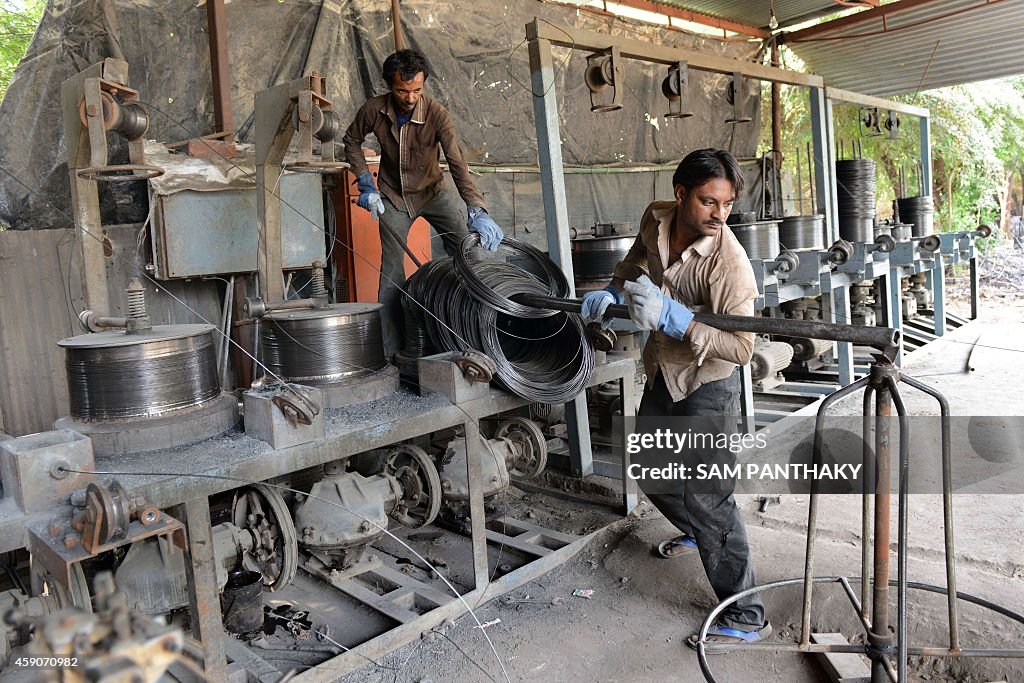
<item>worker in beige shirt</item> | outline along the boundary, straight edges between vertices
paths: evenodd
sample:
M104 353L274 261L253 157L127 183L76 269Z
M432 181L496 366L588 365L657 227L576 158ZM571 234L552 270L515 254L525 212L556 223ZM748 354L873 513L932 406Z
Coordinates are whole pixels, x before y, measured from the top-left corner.
M706 149L692 152L680 163L673 177L674 201L654 201L644 212L637 238L607 289L585 295L582 314L589 321L602 320L609 303L627 303L633 323L651 333L642 355L648 379L637 418L698 418L704 432L735 433L739 411L739 366L749 363L752 354L754 334L722 331L692 320L694 311L752 316L758 291L747 254L725 223L737 194L744 181L734 156L723 150ZM690 481L649 482L638 481L650 500L683 534L659 545L659 555L669 558L698 552L713 590L721 601L756 584L745 528L732 493L733 481L700 486ZM756 593L728 605L709 632L709 652L719 643L755 642L772 634L762 603ZM712 448L693 453L698 462L736 462L729 449ZM696 634L687 643L696 647Z

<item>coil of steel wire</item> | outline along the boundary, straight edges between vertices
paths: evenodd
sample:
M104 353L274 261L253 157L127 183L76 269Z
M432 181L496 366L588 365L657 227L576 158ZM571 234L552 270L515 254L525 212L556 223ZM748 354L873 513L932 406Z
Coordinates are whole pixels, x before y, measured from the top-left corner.
M875 205L876 186L875 173L875 161L868 159L851 159L836 161L836 176L839 232L842 239L853 242L872 242L874 238L873 229L876 212Z
M220 395L212 325L168 325L155 327L144 333L130 335L120 331L110 331L73 337L57 342L65 351L71 417L84 421L100 421L155 417L202 405Z
M731 225L731 230L745 250L749 259L773 260L780 254L780 246L779 225L774 222L761 222L748 225Z
M912 197L896 198L900 222L912 225L912 237L921 237L933 234L934 230L933 221L933 203L930 195Z
M824 249L824 215L800 215L784 217L779 227L779 239L782 246L788 250Z
M272 312L263 318L261 325L262 359L272 373L287 381L304 382L312 384L336 384L371 375L385 367L379 304L335 304L325 309L291 309Z
M571 400L585 389L595 365L596 357L583 320L579 315L553 311L541 311L516 303L512 298L523 293L565 297L569 288L563 274L539 250L506 238L498 254L509 257L509 261L475 260L468 253L479 244L479 236L472 234L464 240L461 256L432 260L419 269L406 283L406 294L430 312L424 315L424 326L432 344L446 351L478 350L495 361L498 383L514 394L535 402L562 403ZM523 258L532 262L524 267Z

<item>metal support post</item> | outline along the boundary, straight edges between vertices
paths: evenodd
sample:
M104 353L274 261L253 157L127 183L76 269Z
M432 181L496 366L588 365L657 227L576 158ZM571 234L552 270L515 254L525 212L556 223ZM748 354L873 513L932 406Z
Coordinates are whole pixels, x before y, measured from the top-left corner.
M945 302L944 300L945 282L944 257L941 251L935 254L934 268L928 273L933 295L934 329L935 335L940 337L944 335L946 331Z
M554 67L550 41L542 39L530 39L529 50L535 122L548 243L548 255L565 274L569 284L571 296L575 295L565 188L562 161L557 103L554 85ZM571 472L574 476L583 477L593 473L593 460L586 397L582 394L573 401L565 405L569 439Z
M971 308L970 319L975 320L978 318L979 312L980 276L977 255L975 255L969 261L970 283L970 304Z
M921 161L923 194L932 195L931 141L930 143L930 116L919 116L920 142L920 157Z
M631 463L630 455L627 450L622 448L622 477L624 514L628 515L638 505L638 485L635 479L628 476L628 470ZM619 379L619 385L622 402L623 418L635 417L635 391L634 378L630 376Z
M749 363L740 367L740 377L741 391L740 395L741 403L741 415L742 421L741 430L745 433L753 435L756 431L755 416L755 410L753 398L753 385Z
M890 328L902 330L901 284L901 269L892 266L886 279L887 283L887 295L886 299L891 320ZM898 367L902 365L902 360L903 348L901 343L895 355L894 364Z
M482 444L478 421L468 420L462 424L465 432L467 477L469 492L470 519L474 572L474 589L483 591L489 583L489 577L484 502L481 477L481 464L479 460L481 449L469 447L469 444Z
M868 635L872 672L871 683L881 683L888 680L885 664L886 652L891 648L893 637L889 629L889 576L891 516L891 495L890 491L891 431L892 398L888 386L875 374L881 374L877 365L872 368L872 384L875 389L875 465L876 483L874 501L874 544L873 587L871 629Z
M209 680L226 680L227 666L224 641L225 635L222 622L216 577L214 549L209 503L205 496L185 502L185 520L188 538L188 556L185 566L188 585L192 587L190 594L190 607L192 619L193 636L200 640L203 647L205 672Z
M813 152L818 205L816 211L825 216L827 239L825 244L833 244L838 237L838 208L836 198L836 183L834 161L833 127L831 102L826 98L824 88L810 87L809 91L811 115Z
M830 320L842 324L851 324L851 313L850 292L846 285L833 290L830 295L832 302ZM837 359L840 386L846 386L852 383L854 379L853 372L853 345L849 342L838 342L837 347ZM826 298L823 294L822 299L824 305Z

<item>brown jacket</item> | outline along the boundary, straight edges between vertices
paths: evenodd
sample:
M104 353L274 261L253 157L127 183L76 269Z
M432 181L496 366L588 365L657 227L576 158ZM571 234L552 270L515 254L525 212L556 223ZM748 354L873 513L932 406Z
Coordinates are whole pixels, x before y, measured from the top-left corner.
M657 201L648 206L641 221L639 233L626 258L615 267L615 276L634 281L644 273L667 294L693 311L750 316L754 315L754 301L758 295L754 274L746 253L727 225L714 235L699 238L684 250L679 259L669 264L669 242L676 215L676 204L672 201ZM643 354L649 387L660 370L673 401L680 401L704 384L728 377L737 366L749 363L752 355L754 337L753 333L727 332L696 322L686 338L681 341L659 332L651 333Z
M346 159L357 175L369 170L361 149L364 138L372 132L378 140L381 150L380 169L377 184L380 191L397 207L406 209L413 218L444 188L444 176L439 164L439 150L443 150L449 169L459 193L468 206L486 208L485 201L473 182L458 143L451 115L440 103L424 94L413 111L411 119L399 130L396 123L396 113L390 93L372 98L360 108L343 138Z

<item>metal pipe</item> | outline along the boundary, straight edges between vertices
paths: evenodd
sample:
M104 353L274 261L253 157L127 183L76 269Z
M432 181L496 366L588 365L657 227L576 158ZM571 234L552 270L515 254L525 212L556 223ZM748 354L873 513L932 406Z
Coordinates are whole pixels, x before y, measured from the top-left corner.
M949 639L950 650L959 650L958 629L958 617L956 601L956 580L955 557L953 534L953 507L952 490L950 410L948 401L942 394L933 388L911 377L901 374L901 380L913 387L935 398L940 405L942 446L941 447L943 487L944 536L947 585Z
M405 49L404 40L400 25L401 23L401 16L399 4L399 0L391 0L391 10L394 34L395 50L398 51Z
M909 469L910 427L909 418L899 390L896 377L891 374L886 377L886 383L896 409L900 424L899 458L898 539L898 572L897 587L898 599L897 618L898 678L903 681L907 681L907 625L906 620L907 598L907 566L909 511Z
M802 612L801 645L806 647L810 642L810 619L812 592L812 587L815 580L813 574L814 547L816 536L816 523L818 496L818 485L816 477L812 481L808 512L808 521L803 584L804 586ZM817 465L822 459L822 436L824 429L825 411L836 402L856 391L867 384L869 378L865 377L831 394L821 402L816 415L815 436L813 450L813 462Z
M207 17L208 23L211 71L216 132L234 132L234 127L231 100L230 64L227 40L228 34L224 0L207 0Z
M806 320L799 320L703 313L694 313L694 320L723 331L786 335L831 341L846 341L855 344L884 349L897 348L901 340L900 330L888 328L855 326ZM582 305L582 299L567 299L531 294L517 294L514 299L519 303L532 307L580 314ZM612 318L629 319L627 305L613 304L607 308L605 315Z
M839 581L852 604L860 619L865 632L871 632L871 624L867 616L865 609L866 604L858 600L847 577L839 577ZM882 658L891 683L898 683L897 673L889 660ZM864 587L868 586L868 581L861 577L862 592Z
M863 445L862 534L862 560L860 612L862 618L867 619L866 607L869 600L871 560L871 544L872 532L871 517L873 506L875 467L873 453L869 447L871 440L871 400L875 390L869 383L865 388L863 408L863 429L862 433Z
M872 368L871 377L878 384L875 405L876 426L875 439L875 455L877 466L877 484L875 497L874 562L873 581L872 628L867 637L872 649L869 653L871 660L871 683L881 683L887 676L884 663L885 653L878 651L889 649L891 640L888 624L888 603L890 543L890 448L892 403L888 387L877 377L881 370L876 366Z
M231 347L230 341L233 327L232 322L232 313L234 301L235 275L231 275L227 287L225 307L224 334L224 346L221 358L219 376L222 389L228 386L227 376L228 358Z

